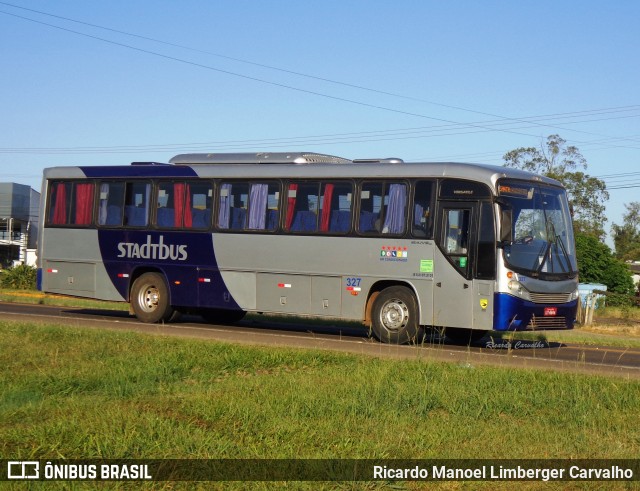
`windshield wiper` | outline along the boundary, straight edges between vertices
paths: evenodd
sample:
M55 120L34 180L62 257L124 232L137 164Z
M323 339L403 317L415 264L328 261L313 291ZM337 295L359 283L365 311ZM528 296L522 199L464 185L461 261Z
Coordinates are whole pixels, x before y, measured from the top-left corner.
M555 253L558 257L558 263L563 273L568 273L570 270L570 265L568 253L565 245L560 235L555 232L555 225L551 219L547 216L545 210L545 225L547 236L547 244L546 244L542 260L536 269L536 274L540 273L547 262L548 259L553 262L553 254L551 253L551 249L555 244L556 251L560 250L561 254L559 252ZM566 262L564 265L561 259L563 254Z

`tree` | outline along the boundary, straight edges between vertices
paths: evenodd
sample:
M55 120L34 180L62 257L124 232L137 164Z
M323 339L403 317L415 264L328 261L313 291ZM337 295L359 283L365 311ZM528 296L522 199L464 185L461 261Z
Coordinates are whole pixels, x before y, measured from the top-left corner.
M576 233L576 240L577 259L578 263L580 279L581 283L598 283L605 284L609 292L624 294L633 294L635 290L632 277L631 272L624 262L616 258L609 247L592 234Z
M612 224L612 231L616 253L617 257L623 260L632 260L630 261L640 260L640 202L633 202L625 205L627 211L623 216L623 225Z
M503 158L507 167L512 167L532 172L550 177L561 182L567 190L569 202L574 214L573 219L576 232L590 234L602 240L606 234L604 227L607 220L605 216L605 203L609 197L604 181L581 172L587 169L587 163L577 147L570 145L558 135L549 135L539 148L531 147L522 147L506 153Z

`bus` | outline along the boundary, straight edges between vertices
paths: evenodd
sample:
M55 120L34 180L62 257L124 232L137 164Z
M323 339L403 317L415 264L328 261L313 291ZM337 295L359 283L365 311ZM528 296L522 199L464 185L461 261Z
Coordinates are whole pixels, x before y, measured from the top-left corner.
M211 323L238 323L247 312L361 321L383 343L417 342L426 332L437 330L456 342L475 342L491 331L571 329L576 318L578 273L570 209L565 190L557 180L506 167L458 163L407 163L397 158L352 160L314 153L181 154L166 163L135 162L130 165L58 167L44 169L38 261L38 286L40 291L129 303L131 313L144 323L170 322L176 313L199 314Z

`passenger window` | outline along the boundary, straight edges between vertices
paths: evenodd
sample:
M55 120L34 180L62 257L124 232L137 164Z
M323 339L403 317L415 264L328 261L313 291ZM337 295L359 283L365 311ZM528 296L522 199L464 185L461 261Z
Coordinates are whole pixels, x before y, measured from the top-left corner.
M433 194L433 182L429 181L418 181L415 186L414 193L414 215L412 223L412 232L415 237L432 238L433 234L432 200Z
M247 228L250 230L273 230L277 229L278 219L279 186L275 183L252 183L250 187Z
M278 182L253 182L251 183L224 183L220 184L219 200L218 223L219 228L229 230L249 230L253 231L276 230L279 222L279 199L280 195Z
M364 183L360 193L360 211L358 231L365 234L400 235L405 232L405 222L407 203L407 185L403 183Z
M49 213L48 220L51 225L91 226L93 219L95 184L92 182L58 182L52 184L50 188L50 192Z
M352 183L331 183L323 183L321 187L320 210L320 222L319 231L322 233L346 234L351 228Z
M104 182L100 184L99 192L98 225L103 226L122 226L123 222L123 208L125 189L125 182Z
M156 225L162 228L182 228L186 229L199 228L208 228L211 219L212 189L211 184L207 182L195 182L162 182L158 185L157 196Z
M98 214L98 225L109 227L125 226L134 227L146 227L149 222L149 218L151 191L151 184L147 182L133 182L101 182L99 189Z
M189 185L187 193L187 206L190 210L192 219L192 228L199 229L206 229L210 227L211 223L213 199L213 188L211 182L194 182ZM186 227L186 218L185 225Z
M287 204L287 208L285 220L285 232L315 233L318 229L318 217L320 197L319 189L320 189L319 183L290 183L288 186L286 200Z
M126 182L125 187L124 225L134 227L147 227L148 221L150 206L151 184L143 182Z
M220 185L219 198L218 221L218 228L225 230L244 230L246 221L248 203L249 189L248 183L224 183Z
M51 184L50 189L49 214L48 219L50 224L55 225L64 225L68 224L70 198L71 192L71 183L57 182Z

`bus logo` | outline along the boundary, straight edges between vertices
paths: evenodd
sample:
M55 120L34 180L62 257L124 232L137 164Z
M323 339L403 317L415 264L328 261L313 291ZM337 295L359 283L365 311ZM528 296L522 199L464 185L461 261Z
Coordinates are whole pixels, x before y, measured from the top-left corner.
M130 242L120 242L117 246L119 251L118 258L141 259L177 260L182 261L186 260L188 256L187 251L187 245L165 244L164 237L160 234L158 243L153 243L151 235L147 235L147 242L142 244Z

